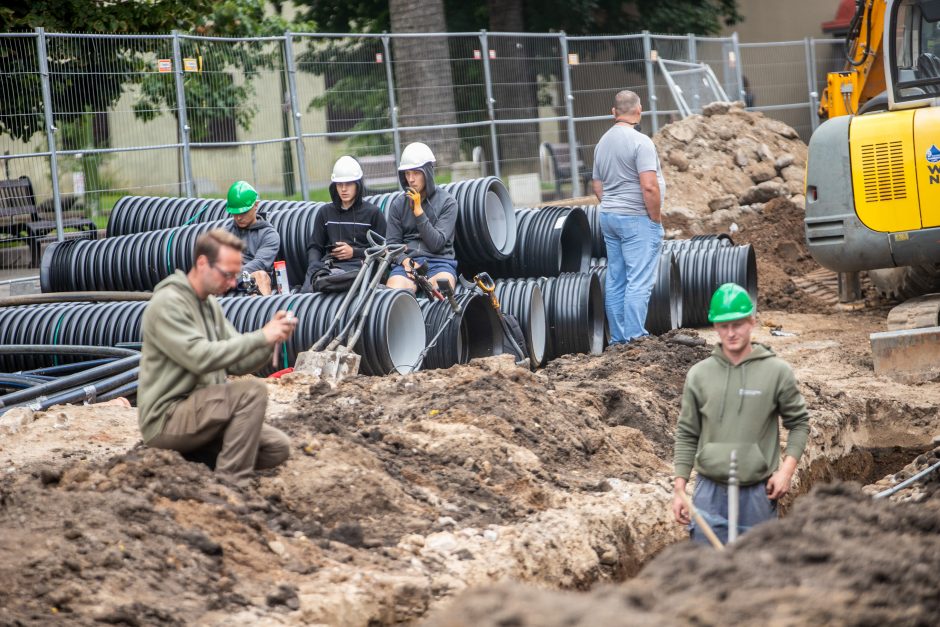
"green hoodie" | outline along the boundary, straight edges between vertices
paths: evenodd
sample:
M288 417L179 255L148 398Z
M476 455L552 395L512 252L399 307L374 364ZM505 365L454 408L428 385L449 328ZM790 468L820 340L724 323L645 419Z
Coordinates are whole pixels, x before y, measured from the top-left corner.
M779 414L788 433L786 454L799 460L808 438L808 413L790 367L768 347L752 342L752 351L740 364L734 365L725 357L719 343L710 357L692 367L686 378L675 442L675 476L688 479L693 467L702 475L718 482L727 483L731 450L737 450L737 474L741 485L751 485L767 479L778 467L780 461Z
M249 374L261 367L272 355L272 347L268 345L261 330L241 335L225 317L215 297L199 300L185 273L178 271L159 283L143 315L142 330L143 343L137 396L139 423L143 439L147 442L162 432L166 419L176 404L197 389L210 385L226 383L226 374Z

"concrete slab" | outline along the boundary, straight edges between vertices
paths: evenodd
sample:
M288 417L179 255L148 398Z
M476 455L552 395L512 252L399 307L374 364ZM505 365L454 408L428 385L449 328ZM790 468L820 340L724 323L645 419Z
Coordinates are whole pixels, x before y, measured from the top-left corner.
M898 330L870 334L874 371L878 374L883 374L904 382L912 383L932 380L940 376L940 326L923 328Z

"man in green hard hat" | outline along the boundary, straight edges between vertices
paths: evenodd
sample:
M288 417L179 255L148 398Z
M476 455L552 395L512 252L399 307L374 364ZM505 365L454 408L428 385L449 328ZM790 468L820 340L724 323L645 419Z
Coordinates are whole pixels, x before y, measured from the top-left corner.
M266 295L271 293L271 275L276 257L280 248L280 236L277 230L267 221L258 217L257 210L259 195L252 185L244 181L236 181L228 191L226 209L233 219L225 224L225 228L242 240L245 246L243 253L243 272L247 272L254 279L261 294Z
M708 319L713 323L720 341L709 357L693 366L687 374L675 439L675 471L673 511L677 523L688 525L692 540L705 543L705 536L693 520L682 496L694 467L698 474L691 504L723 543L728 540L728 486L731 452L736 450L736 475L740 486L738 533L743 533L753 526L777 516L776 503L789 491L792 478L808 437L808 413L791 368L767 346L750 340L756 323L754 303L745 288L733 283L727 283L718 287L711 300ZM778 415L788 432L782 462Z

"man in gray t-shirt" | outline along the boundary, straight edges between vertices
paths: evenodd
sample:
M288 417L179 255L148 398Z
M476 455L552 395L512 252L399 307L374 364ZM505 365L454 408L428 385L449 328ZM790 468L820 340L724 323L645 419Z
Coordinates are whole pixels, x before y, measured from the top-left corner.
M600 220L607 250L608 265L605 292L605 304L612 344L623 343L648 334L644 326L663 237L660 209L666 188L653 140L634 129L643 114L640 99L634 92L623 90L616 95L612 113L615 119L615 125L605 133L594 150L593 189L601 204Z

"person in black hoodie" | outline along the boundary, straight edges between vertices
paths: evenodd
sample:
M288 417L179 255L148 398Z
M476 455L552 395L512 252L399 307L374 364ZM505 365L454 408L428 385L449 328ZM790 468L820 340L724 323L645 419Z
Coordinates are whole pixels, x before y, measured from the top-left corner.
M376 205L363 201L363 172L358 162L352 156L341 156L334 165L329 190L333 202L322 207L315 219L312 233L307 245L308 266L301 292L315 292L317 278L335 274L358 271L363 262L365 251L370 245L366 236L369 229L384 237L386 230L385 217Z
M425 266L432 284L436 284L438 280L447 280L453 288L456 283L457 263L453 245L458 211L456 199L446 191L437 187L434 180L434 164L436 160L427 144L416 142L410 144L403 150L399 168L399 181L405 193L396 198L389 209L387 239L388 244L405 244L407 256L400 263L393 266L387 283L388 287L416 290L412 272L414 265Z

